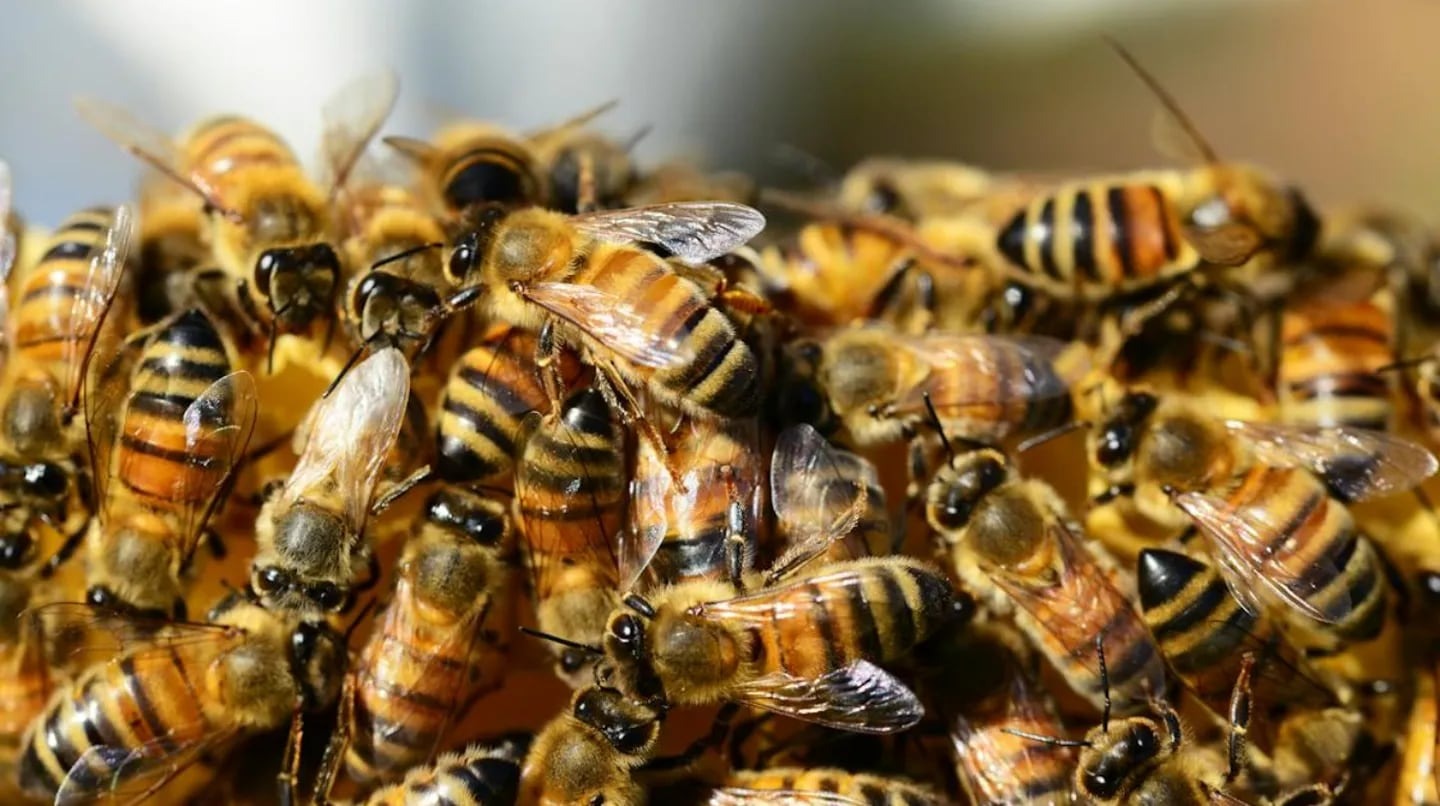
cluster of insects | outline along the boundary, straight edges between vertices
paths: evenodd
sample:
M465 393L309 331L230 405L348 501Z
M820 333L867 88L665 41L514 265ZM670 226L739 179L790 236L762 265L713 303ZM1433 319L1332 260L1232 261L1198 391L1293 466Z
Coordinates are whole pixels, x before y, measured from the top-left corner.
M1156 81L1117 45L1198 156L1193 166L1128 174L1047 179L937 162L877 158L797 193L680 163L643 166L599 122L606 106L530 134L459 120L427 139L380 135L399 89L389 73L354 81L326 104L318 175L261 123L223 114L172 137L97 99L77 101L79 116L146 167L138 203L84 209L43 233L13 214L8 168L0 174L0 322L0 764L6 803L672 804L1440 804L1436 696L1440 518L1422 485L1438 468L1426 445L1440 437L1440 240L1399 212L1312 209L1299 191L1259 169L1220 159ZM491 718L505 703L533 718L522 732Z

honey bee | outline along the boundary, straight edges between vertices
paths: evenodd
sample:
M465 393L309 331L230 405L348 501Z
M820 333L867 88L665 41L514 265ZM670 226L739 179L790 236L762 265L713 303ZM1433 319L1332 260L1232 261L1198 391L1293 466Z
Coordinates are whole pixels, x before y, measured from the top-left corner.
M87 543L87 601L99 607L160 618L172 615L184 621L183 576L212 516L223 504L232 474L244 455L257 415L257 392L253 377L244 370L234 371L223 339L203 313L193 309L175 316L141 337L132 339L122 354L97 371L98 381L87 385L85 405L87 426L99 511L90 528Z
M74 415L78 413L80 391L100 330L110 313L126 267L134 219L128 208L91 208L70 216L51 237L39 262L17 279L18 304L5 321L7 357L0 385L0 422L4 423L0 451L0 519L5 529L0 538L0 564L15 570L34 560L34 526L44 523L73 542L83 536L90 514L81 480L79 455L84 436ZM53 570L57 558L46 568Z
M552 806L564 804L635 804L644 802L644 789L633 773L652 758L665 712L606 688L590 687L576 691L567 710L547 724L536 737L522 767L519 803Z
M964 213L970 210L975 203L993 193L996 177L988 171L958 162L935 160L920 160L874 157L852 166L841 178L835 192L837 205L842 209L865 213L894 215L913 220Z
M412 767L401 781L378 789L359 802L359 806L416 806L432 801L438 804L456 804L460 806L498 806L516 803L521 767L531 742L527 738L472 744L459 751L441 754L433 763ZM315 803L319 806L338 803L325 794L319 783Z
M1206 165L1187 171L1158 171L1064 183L1036 197L997 232L996 247L1014 277L1053 296L1100 301L1180 281L1193 281L1197 274L1243 266L1253 273L1305 257L1317 243L1320 221L1298 190L1285 187L1256 167L1221 161L1168 92L1123 48L1112 42L1119 55L1149 88L1184 131Z
M627 539L619 541L620 590L632 590L643 580L642 588L647 590L698 579L739 581L755 567L756 533L763 503L760 479L762 460L758 452L756 435L744 424L688 420L663 447L639 439L631 484Z
M925 517L938 536L938 547L970 590L982 591L1001 612L1014 611L1016 623L1076 691L1098 706L1110 702L1111 682L1120 707L1129 710L1144 706L1165 691L1164 660L1155 640L1116 583L1116 578L1078 541L1062 500L1046 482L1021 477L998 450L983 449L953 455L937 472L925 491ZM1113 659L1111 669L1102 665L1105 654Z
M617 597L618 573L615 544L623 524L626 499L625 441L602 395L588 388L573 395L555 413L530 418L533 426L520 451L516 465L514 515L536 606L536 620L540 631L590 645L598 641ZM557 674L574 687L586 683L593 654L570 646L557 646Z
M660 589L651 599L631 593L609 619L603 643L605 659L597 670L597 680L635 699L662 705L695 705L730 701L839 729L867 733L892 733L918 723L925 709L905 685L875 664L897 659L956 615L956 598L949 582L934 568L913 558L898 556L834 563L811 575L784 580L771 577L751 592L738 592L728 583L697 581ZM800 569L805 563L781 558L775 568ZM813 557L824 549L824 540L805 550Z
M342 273L328 204L391 109L398 85L393 75L386 73L347 84L327 104L323 147L329 172L326 191L306 175L298 159L277 134L255 122L232 114L205 119L176 141L114 106L92 99L77 99L76 106L82 117L112 141L201 199L207 219L206 236L215 259L235 290L236 302L251 323L270 328L272 352L276 333L299 333L330 316Z
M625 142L606 137L588 128L587 124L617 104L611 101L581 114L556 126L532 133L526 139L546 182L546 207L566 213L585 213L595 209L620 206L627 192L636 181L636 170L629 153L638 137Z
M397 349L387 347L371 355L343 377L330 396L320 400L308 416L308 434L299 461L287 479L267 497L256 522L256 553L251 563L250 584L264 606L283 610L334 612L346 606L368 565L373 573L373 555L363 533L379 477L402 424L409 395L409 366Z
M780 546L787 547L779 556L822 540L829 545L814 561L824 563L891 554L896 537L876 469L867 459L835 447L809 425L800 425L789 428L778 437L770 465L771 500L776 513L776 530Z
M1053 363L1063 344L1039 337L964 336L936 333L908 338L887 327L874 325L838 331L820 342L800 341L792 349L801 355L793 385L804 387L813 384L827 403L817 418L822 429L832 416L838 419L859 446L872 446L912 438L926 417L927 398L950 437L970 443L994 444L1009 436L1044 432L1066 423L1073 416L1068 381Z
M851 772L839 769L776 768L764 770L735 771L730 773L706 801L707 806L766 806L832 806L873 804L887 806L938 806L946 801L928 787L906 779Z
M55 604L36 611L56 635L83 633L102 658L56 694L26 732L19 768L19 785L30 796L70 803L108 798L121 802L141 801L206 753L226 751L236 740L283 726L295 713L328 708L338 696L345 657L344 638L324 624L293 619L234 596L211 613L212 624L171 623L159 629L116 618L100 618L85 605Z
M503 504L456 487L444 487L429 499L423 519L401 555L393 597L376 619L376 627L351 672L347 688L346 767L350 778L363 786L396 779L408 769L429 762L451 723L461 717L475 699L501 685L512 625L510 577L514 541Z
M682 261L699 264L742 245L761 230L765 219L749 207L723 203L700 203L629 209L571 216L535 208L507 212L495 207L476 218L475 228L462 237L450 256L451 275L469 278L470 285L456 297L480 298L493 318L534 332L552 328L554 345L574 348L623 395L629 389L625 381L639 382L657 401L698 417L742 417L753 413L759 398L757 361L728 319L709 303L699 288L676 273L665 260L635 245L647 243ZM628 413L641 420L637 402Z
M1370 299L1348 300L1316 299L1285 308L1281 315L1279 360L1275 371L1279 419L1295 426L1329 427L1342 426L1387 431L1395 424L1394 380L1380 371L1395 362L1395 326L1387 295L1383 292Z
M524 138L494 125L475 121L464 121L442 128L430 142L410 137L386 136L382 141L416 166L419 172L418 191L431 210L442 212L448 225L457 225L477 210L492 205L513 208L545 204L547 187L538 158Z
M511 469L526 415L532 411L550 414L550 401L534 362L538 341L532 333L501 325L483 336L478 344L461 356L452 367L441 396L436 427L437 476L452 483L474 483L501 477ZM562 385L569 389L580 376L580 368L569 352L562 352L556 364Z
M1248 613L1264 613L1263 602L1279 606L1288 624L1307 636L1317 651L1376 638L1385 624L1389 586L1375 548L1355 524L1347 503L1414 487L1437 469L1436 459L1417 445L1382 433L1345 427L1312 429L1221 419L1204 414L1196 405L1173 397L1162 400L1147 392L1131 390L1092 435L1089 450L1107 491L1134 497L1136 506L1155 521L1183 527L1188 519L1198 527L1232 593Z

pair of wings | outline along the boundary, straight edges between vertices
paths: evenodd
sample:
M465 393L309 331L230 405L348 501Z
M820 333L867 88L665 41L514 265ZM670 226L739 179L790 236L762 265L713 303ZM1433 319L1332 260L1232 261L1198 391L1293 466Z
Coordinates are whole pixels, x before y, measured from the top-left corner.
M986 404L996 405L1013 401L1018 404L1032 404L1067 396L1081 367L1061 374L1054 364L1067 346L1065 342L1041 336L1017 335L961 335L937 333L914 336L894 333L895 343L916 356L930 370L921 382L903 391L890 408L895 414L924 416L927 397L943 420L948 413ZM963 393L941 384L956 374L984 379L985 383L967 384Z
M590 239L615 244L651 244L687 263L699 264L723 255L745 244L765 227L765 218L749 206L724 202L696 202L667 204L596 212L570 216L569 223ZM657 334L647 322L650 312L637 307L636 300L619 297L592 285L563 282L530 282L517 289L523 298L579 330L605 349L636 365L656 369L683 367L694 360L693 350L666 335Z
M22 614L57 648L69 668L87 668L96 663L118 664L133 662L136 669L167 667L176 655L192 661L191 668L205 668L203 664L247 640L242 630L218 625L161 621L129 617L100 611L81 603L64 602L39 606ZM212 751L219 750L239 735L235 729L215 729L207 723L187 724L169 723L167 736L136 746L94 744L70 769L57 792L53 803L71 805L99 803L128 805L141 803L163 784ZM190 741L177 741L180 735L201 737Z
M1322 479L1340 504L1398 493L1416 487L1440 466L1435 457L1417 444L1382 432L1347 427L1313 428L1226 420L1226 428L1248 444L1258 464L1310 472ZM1204 490L1176 494L1173 502L1192 519L1214 553L1223 577L1242 608L1253 615L1263 612L1260 594L1268 594L1319 623L1332 623L1350 611L1347 591L1336 591L1337 598L1322 609L1308 600L1316 589L1316 581L1332 580L1340 570L1331 554L1318 557L1316 573L1303 576L1262 559L1272 554L1264 548L1291 528L1282 515L1262 502L1242 507L1231 506L1222 495Z
M1028 733L1045 736L1060 736L1061 723L1039 698L1040 694L1018 669L1013 669L1004 713L998 722L975 723L961 714L952 719L950 738L961 768L968 773L978 802L985 804L1022 803L1024 783L1038 779L1037 773L1048 774L1047 764L1039 759L1044 756L1071 756L1073 750L1002 733L1006 727L1021 727Z
M342 87L322 107L322 183L332 198L345 182L367 147L391 112L398 94L398 78L389 71L358 79ZM81 117L108 138L163 175L199 196L212 209L234 220L239 220L238 213L226 203L226 199L187 163L175 139L135 117L123 108L95 99L82 97L75 100L75 106Z
M343 504L340 514L355 535L360 534L370 511L371 503L384 463L399 434L409 401L410 367L398 348L388 347L373 353L345 374L329 394L316 402L302 425L303 447L296 465L279 494L277 511L282 511L308 495L324 501L337 497Z

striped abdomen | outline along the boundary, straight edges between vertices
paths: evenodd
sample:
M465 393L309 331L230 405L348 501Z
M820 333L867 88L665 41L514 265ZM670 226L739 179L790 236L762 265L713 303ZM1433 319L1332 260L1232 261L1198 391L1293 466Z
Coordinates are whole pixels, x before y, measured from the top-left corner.
M506 472L512 467L516 443L525 415L533 410L548 414L550 406L534 365L536 340L534 336L517 329L506 330L465 353L454 365L442 394L437 426L438 476L448 482L469 482L485 480Z
M1367 300L1356 302L1315 301L1283 312L1277 382L1281 417L1289 424L1327 427L1340 425L1385 430L1390 426L1395 414L1390 379L1377 370L1395 361L1394 346L1395 329L1392 316L1375 303Z
M1064 730L1059 720L1039 709L1029 713L1007 713L985 721L975 721L958 716L953 741L957 774L962 786L976 804L1008 804L1012 806L1055 806L1071 803L1072 776L1075 765L1073 749L1044 744L1007 732L1013 730L1040 736L1064 736Z
M520 759L491 748L473 746L456 753L445 753L432 765L411 770L402 782L376 791L363 801L364 806L510 806L516 802L520 776Z
M372 264L427 244L444 242L445 234L438 221L428 212L413 192L399 186L379 185L359 189L357 193L360 197L347 208L350 217L347 223L356 236L351 255L355 270L365 274ZM443 265L443 250L430 249L417 252L402 260L388 262L382 267L385 272L417 282L439 291L447 281Z
M104 290L87 287L91 260L103 250L115 213L113 209L96 207L80 211L68 217L51 237L41 258L21 280L11 313L14 337L13 354L42 368L59 384L66 385L68 375L79 368L64 365L77 351L75 347L89 341L98 323L98 318L77 310L77 298L100 294Z
M1376 637L1384 626L1387 586L1374 548L1360 532L1347 508L1331 496L1322 482L1305 469L1256 465L1225 496L1229 511L1265 512L1260 521L1285 525L1258 545L1247 540L1233 540L1240 553L1239 561L1247 564L1259 575L1284 585L1328 618L1325 625L1297 611L1291 611L1300 622L1346 641L1367 641Z
M115 452L115 474L123 485L152 506L177 510L211 499L230 471L226 440L216 438L191 440L184 417L187 407L231 370L223 339L203 313L193 309L179 315L158 330L146 346L133 373Z
M951 363L935 369L925 381L925 387L950 434L991 445L1009 435L1043 433L1066 423L1073 417L1073 404L1067 391L1068 385L1049 358L1005 342L999 342L963 352Z
M905 779L830 769L779 768L767 770L736 770L725 778L724 787L771 792L793 792L828 793L873 806L938 806L945 802L940 796L925 786Z
M537 203L543 199L541 184L533 157L522 144L504 137L484 135L442 150L438 163L439 189L445 208L455 215L481 205L494 203L519 206Z
M80 792L102 793L116 776L121 780L168 766L178 760L169 754L182 747L194 747L233 726L212 723L199 697L207 683L208 664L215 656L210 652L201 653L179 646L125 655L91 668L80 677L31 724L19 769L20 785L29 795L51 798L68 776ZM81 768L74 765L93 747L111 748L89 756ZM128 759L114 748L145 750Z
M798 677L815 678L863 659L880 664L901 657L950 618L955 595L947 578L927 565L909 558L869 558L832 566L823 573L725 602L703 606L703 612L723 619L725 611L748 611L762 620L752 634L758 643L753 668L758 676L782 671Z
M781 247L766 250L763 255L775 273L786 280L788 293L792 295L797 317L808 324L819 326L843 326L862 319L875 318L886 306L884 295L892 280L914 260L913 251L899 240L869 229L852 227L837 223L813 223L802 227L793 240Z
M1063 185L1051 195L1035 199L1000 230L996 246L1008 262L1027 276L1035 285L1059 294L1074 294L1089 298L1099 298L1141 289L1194 268L1200 260L1194 250L1181 236L1178 215L1162 177L1155 175L1152 182L1094 182Z
M279 168L301 172L300 166L293 152L277 134L253 121L238 116L218 116L202 122L189 132L182 142L183 155L187 169L201 177L210 188L217 188L256 167Z
M0 768L12 771L22 749L21 739L28 726L44 709L52 693L57 681L52 675L49 662L36 636L25 642L7 646L0 656L0 710Z
M605 244L595 246L585 263L569 282L591 286L626 302L644 317L642 326L646 332L669 343L689 358L681 365L660 370L632 365L635 372L646 379L652 391L664 399L685 406L689 412L739 418L753 414L759 403L757 362L747 345L739 339L731 322L705 300L697 288L668 269L660 259L639 249ZM591 346L601 356L609 355L605 344L597 343Z

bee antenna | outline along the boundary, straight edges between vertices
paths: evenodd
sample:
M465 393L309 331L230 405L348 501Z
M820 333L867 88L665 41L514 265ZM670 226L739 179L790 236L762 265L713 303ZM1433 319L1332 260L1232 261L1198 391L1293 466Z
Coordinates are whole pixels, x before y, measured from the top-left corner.
M1219 162L1218 156L1191 119L1183 110L1177 101L1164 87L1138 60L1132 53L1111 36L1104 36L1105 40L1110 46L1157 98L1191 139L1207 163L1214 164Z
M943 423L940 418L928 391L922 394L928 417L937 430L943 446L951 460L956 459L956 453L944 429Z
M596 655L605 655L604 650L597 646L578 642L549 633L523 626L518 629L528 635L563 646Z
M352 636L362 622L369 613L376 605L376 597L372 596L359 610L349 624L344 634L344 641L347 646Z
M628 607L647 619L654 619L656 614L654 607L643 597L637 594L631 593L624 598L623 603Z
M338 386L340 382L345 376L358 362L370 346L368 341L362 343L353 351L340 370L321 396L321 400L329 397Z
M1024 440L1017 447L1017 454L1022 454L1071 432L1091 427L1092 423L1085 420L1075 420Z
M395 262L401 261L420 253L434 249L439 249L443 248L445 244L441 242L431 242L412 247L386 257L376 262L371 264L370 269L373 270Z
M638 145L642 141L654 130L654 124L645 124L628 138L623 143L623 150L628 153L632 152Z
M1105 631L1103 630L1095 636L1095 645L1104 702L1102 714L1102 731L1108 734L1112 706L1112 702L1108 670L1104 648L1104 639Z
M1412 358L1399 360L1377 368L1372 372L1379 373L1384 373L1417 367L1435 361L1437 356L1434 353Z
M1033 733L1014 728L1003 728L1002 732L1029 740L1057 747L1089 747L1093 746L1091 742L1084 740L1069 739Z

